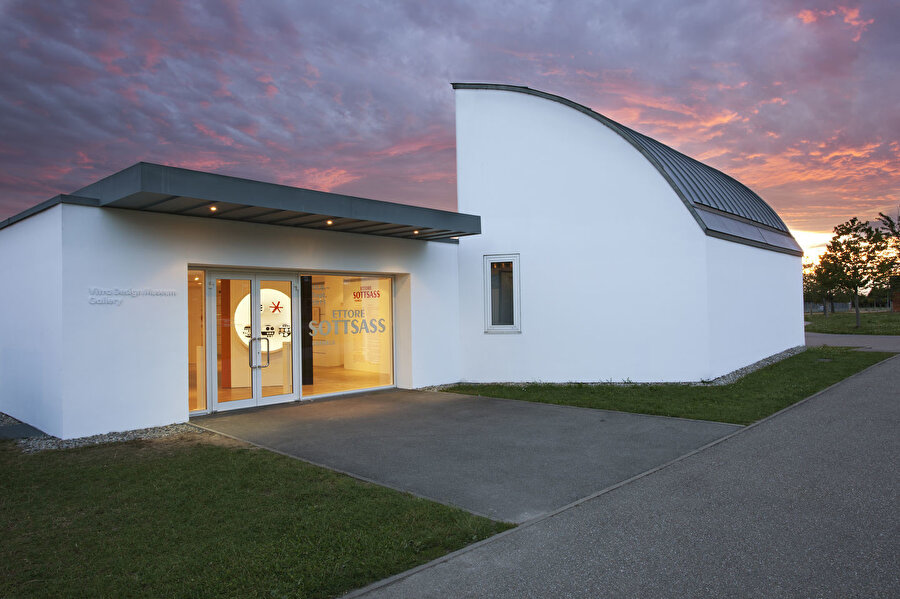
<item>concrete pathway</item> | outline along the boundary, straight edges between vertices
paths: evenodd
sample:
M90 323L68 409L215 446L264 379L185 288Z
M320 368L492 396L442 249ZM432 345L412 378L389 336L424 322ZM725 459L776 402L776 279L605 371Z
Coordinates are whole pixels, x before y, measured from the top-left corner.
M806 332L806 346L820 346L824 345L840 347L856 347L863 351L879 351L900 352L900 336L876 335L852 335L812 333Z
M660 465L742 428L734 425L559 406L500 399L473 397L448 393L394 390L306 404L290 404L239 413L223 413L191 420L195 424L361 478L463 508L496 519L519 523L552 511L606 487Z
M351 594L368 598L547 597L900 597L900 355L856 375L799 404L670 465L555 514L489 539L425 566Z

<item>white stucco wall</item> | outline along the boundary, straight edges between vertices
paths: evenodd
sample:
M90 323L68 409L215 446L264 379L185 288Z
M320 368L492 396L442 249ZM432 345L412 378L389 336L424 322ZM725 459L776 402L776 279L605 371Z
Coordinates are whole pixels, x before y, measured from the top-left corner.
M278 269L282 271L393 274L395 382L399 388L412 388L461 381L691 381L713 378L803 342L800 258L707 237L670 186L645 158L617 134L590 117L561 104L533 96L507 91L457 90L458 208L482 216L482 235L462 238L456 245L71 205L57 206L0 231L0 279L11 292L0 297L0 319L5 341L0 347L0 410L64 438L186 421L188 417L187 265L226 269ZM521 333L484 333L484 255L518 254L520 271ZM176 296L125 298L120 306L90 304L90 287L172 289Z
M677 195L647 160L622 138L594 119L556 102L514 92L457 89L458 209L482 216L482 235L460 239L460 287L462 379L468 381L684 381L701 379L709 369L709 331L705 235ZM485 334L484 327L483 255L520 253L522 334Z
M0 411L52 434L61 430L63 407L61 389L61 261L61 206L56 206L0 230L0 289L0 364Z
M419 387L459 380L457 266L455 245L135 212L75 206L63 206L62 320L63 324L62 391L64 402L62 425L52 432L66 438L184 421L188 419L187 318L187 264L221 267L397 274L395 285L395 382L400 387ZM119 307L88 304L88 287L175 289L176 297L127 297Z
M794 256L707 237L708 260L709 320L711 351L710 372L703 378L710 379L715 378L774 354L805 343L803 323L802 274L801 257Z

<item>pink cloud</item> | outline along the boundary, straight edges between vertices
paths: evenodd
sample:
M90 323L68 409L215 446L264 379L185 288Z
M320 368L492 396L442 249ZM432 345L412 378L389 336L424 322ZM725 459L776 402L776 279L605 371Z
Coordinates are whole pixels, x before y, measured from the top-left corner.
M869 25L871 25L876 21L873 19L864 20L859 18L860 9L857 7L853 9L841 6L838 8L844 16L844 22L848 24L857 31L853 39L854 42L858 42L861 38L862 33L866 31Z
M203 124L194 121L193 125L199 132L208 137L216 140L228 146L231 146L235 144L234 140L227 136L219 134L215 132Z
M394 157L426 151L438 151L455 147L455 143L444 134L424 134L403 139L386 148L371 153L375 156L381 156Z
M843 17L843 22L851 27L854 32L854 36L851 41L858 42L861 38L862 34L875 22L874 18L868 19L864 19L860 18L860 11L859 7L852 7L838 6L836 9L815 11L808 9L801 10L796 16L805 24L810 24L815 23L822 19L836 16L839 12Z
M335 167L329 168L309 168L305 169L299 174L284 174L278 177L279 183L324 191L331 191L343 185L359 179L360 175L354 174L343 168Z
M264 75L257 77L257 81L264 84L265 95L268 97L272 97L278 93L278 88L274 84L273 78L269 75Z

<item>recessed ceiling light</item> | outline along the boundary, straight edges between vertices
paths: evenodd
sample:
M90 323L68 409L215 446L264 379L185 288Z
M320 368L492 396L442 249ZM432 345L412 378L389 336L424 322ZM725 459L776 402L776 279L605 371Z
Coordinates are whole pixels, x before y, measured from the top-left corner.
M210 211L214 212L218 209L217 208L216 206L210 206Z
M418 230L414 230L414 235L418 235L419 233L419 231Z
M331 225L333 224L333 220L330 219L326 221L326 224L330 226Z

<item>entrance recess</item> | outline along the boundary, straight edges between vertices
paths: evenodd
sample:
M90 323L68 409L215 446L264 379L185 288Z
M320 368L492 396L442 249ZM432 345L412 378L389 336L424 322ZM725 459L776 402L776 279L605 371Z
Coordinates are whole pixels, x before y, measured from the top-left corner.
M300 399L300 384L296 345L293 341L299 319L298 308L299 284L297 275L244 272L220 272L210 271L207 280L207 313L215 316L208 323L208 363L215 365L211 379L211 403L214 411L243 408Z
M388 275L273 272L256 270L231 270L188 267L188 405L191 415L237 409L371 389L388 388L394 386L393 301L393 278Z

